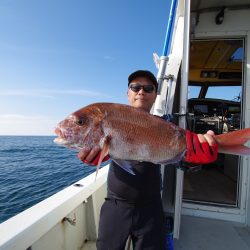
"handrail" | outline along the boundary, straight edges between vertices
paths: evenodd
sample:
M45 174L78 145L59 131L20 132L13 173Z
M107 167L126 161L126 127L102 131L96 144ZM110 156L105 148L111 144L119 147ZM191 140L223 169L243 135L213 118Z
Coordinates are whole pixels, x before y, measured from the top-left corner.
M171 43L170 44L172 31L173 29L173 25L176 13L177 5L178 0L172 0L170 11L168 22L166 33L164 45L163 52L163 56L168 56L170 51L170 47Z
M38 240L52 229L56 225L66 218L68 214L72 212L76 207L86 201L98 189L106 182L108 167L108 165L99 170L96 182L95 179L95 172L59 192L46 199L0 224L0 249L9 249L14 250L27 249Z

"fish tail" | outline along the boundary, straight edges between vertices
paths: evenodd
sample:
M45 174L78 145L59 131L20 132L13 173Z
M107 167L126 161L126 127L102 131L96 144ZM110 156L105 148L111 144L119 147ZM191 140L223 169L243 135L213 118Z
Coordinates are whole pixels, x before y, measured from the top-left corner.
M250 128L245 128L247 129L244 129L215 136L215 139L218 144L218 151L221 153L231 154L240 155L250 155L250 148L245 146L244 144L249 140L250 140Z

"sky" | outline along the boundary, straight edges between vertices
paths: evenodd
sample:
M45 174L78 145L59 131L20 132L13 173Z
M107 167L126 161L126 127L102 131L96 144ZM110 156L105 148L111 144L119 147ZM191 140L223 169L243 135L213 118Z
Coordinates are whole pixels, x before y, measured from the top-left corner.
M0 0L0 7L0 99L0 135L53 135L53 130L57 123L73 112L91 103L98 102L108 102L127 103L126 93L127 89L127 78L129 74L138 69L147 69L156 74L157 70L153 61L153 52L162 55L170 5L170 0L150 0L146 1L138 0L108 0L104 1L90 0Z
M162 55L171 1L167 0L109 0L103 1L89 0L0 0L0 7L0 112L0 135L52 135L57 123L73 112L89 104L97 102L104 102L127 103L127 78L129 74L139 69L147 69L157 75L157 69L153 60L153 52ZM240 89L226 91L229 99L233 99ZM226 92L211 89L209 97L214 97L220 92ZM190 97L198 91L190 90Z

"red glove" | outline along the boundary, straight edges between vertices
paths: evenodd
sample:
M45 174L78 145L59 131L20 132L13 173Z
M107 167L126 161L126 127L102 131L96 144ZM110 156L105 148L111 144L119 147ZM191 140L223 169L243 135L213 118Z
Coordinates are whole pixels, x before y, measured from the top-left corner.
M96 157L90 162L86 161L88 160L83 160L83 162L89 165L93 165L97 166L101 153L101 150L100 150ZM103 158L102 163L107 161L111 158L109 157L111 156L107 155Z
M214 144L210 146L207 142L200 143L198 136L194 133L188 130L187 131L186 136L187 152L185 157L184 160L186 162L198 164L208 164L214 162L217 158L218 151L218 147L217 143Z

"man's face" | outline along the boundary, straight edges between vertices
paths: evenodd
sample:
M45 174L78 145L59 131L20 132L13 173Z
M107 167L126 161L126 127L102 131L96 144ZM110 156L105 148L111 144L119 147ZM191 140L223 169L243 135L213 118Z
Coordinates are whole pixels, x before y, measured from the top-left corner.
M155 90L149 93L147 92L143 89L142 88L138 91L134 91L130 88L131 84L133 86L139 85L143 86L150 85L154 86L154 84L148 79L144 77L137 77L130 83L129 87L127 94L128 97L128 101L131 106L142 109L148 112L150 112L150 110L156 98L157 94L155 88L153 89Z

